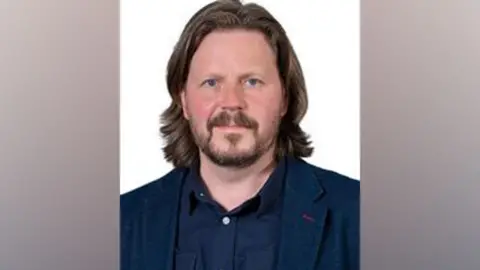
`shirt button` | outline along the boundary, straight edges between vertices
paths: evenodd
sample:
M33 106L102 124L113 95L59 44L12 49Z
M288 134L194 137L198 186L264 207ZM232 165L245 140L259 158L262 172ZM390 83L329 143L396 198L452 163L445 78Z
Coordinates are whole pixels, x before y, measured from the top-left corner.
M222 222L224 225L228 225L230 222L230 218L228 217L223 217Z

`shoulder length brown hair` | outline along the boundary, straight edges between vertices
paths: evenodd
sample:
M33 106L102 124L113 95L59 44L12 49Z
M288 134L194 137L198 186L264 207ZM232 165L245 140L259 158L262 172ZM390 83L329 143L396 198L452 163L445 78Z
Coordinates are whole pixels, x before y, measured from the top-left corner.
M172 100L171 104L161 115L161 134L166 144L163 149L165 159L176 167L183 166L189 166L198 159L199 150L193 138L188 121L183 116L180 94L184 88L187 78L192 57L204 37L215 30L242 29L259 31L263 33L276 55L278 71L284 88L288 106L287 112L281 122L278 134L275 154L277 159L286 156L293 156L299 158L310 157L313 151L309 137L301 128L299 124L305 115L308 107L308 101L303 73L297 57L283 28L277 20L263 7L253 3L243 4L239 1L231 0L219 0L205 6L192 16L186 25L174 49L167 66L167 87Z

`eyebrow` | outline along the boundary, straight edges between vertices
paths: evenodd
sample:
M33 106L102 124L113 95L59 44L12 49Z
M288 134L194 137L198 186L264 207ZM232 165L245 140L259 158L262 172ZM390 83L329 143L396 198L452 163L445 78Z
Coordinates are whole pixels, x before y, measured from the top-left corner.
M265 76L261 73L257 72L248 72L244 73L237 77L241 80L244 80L251 77L263 77ZM217 73L208 73L203 77L220 80L224 80L225 78L226 77Z

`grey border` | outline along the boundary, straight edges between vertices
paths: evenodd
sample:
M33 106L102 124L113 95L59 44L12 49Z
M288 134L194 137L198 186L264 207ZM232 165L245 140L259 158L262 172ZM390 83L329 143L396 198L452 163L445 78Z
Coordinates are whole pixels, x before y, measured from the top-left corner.
M0 270L53 270L118 269L119 149L119 49L118 30L119 1L101 0L64 1L56 0L30 1L2 1L0 5L0 153Z
M361 145L362 233L361 237L362 269L375 270L450 270L454 269L471 270L480 270L480 197L478 193L480 189L480 76L480 1L472 0L439 1L435 0L385 1L362 0L361 16Z

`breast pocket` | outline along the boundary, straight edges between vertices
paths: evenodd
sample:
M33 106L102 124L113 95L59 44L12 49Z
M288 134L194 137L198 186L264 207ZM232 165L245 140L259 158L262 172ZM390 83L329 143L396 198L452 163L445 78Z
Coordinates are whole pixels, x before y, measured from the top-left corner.
M174 269L177 270L196 270L196 265L197 257L195 253L177 253L175 256L175 265Z

